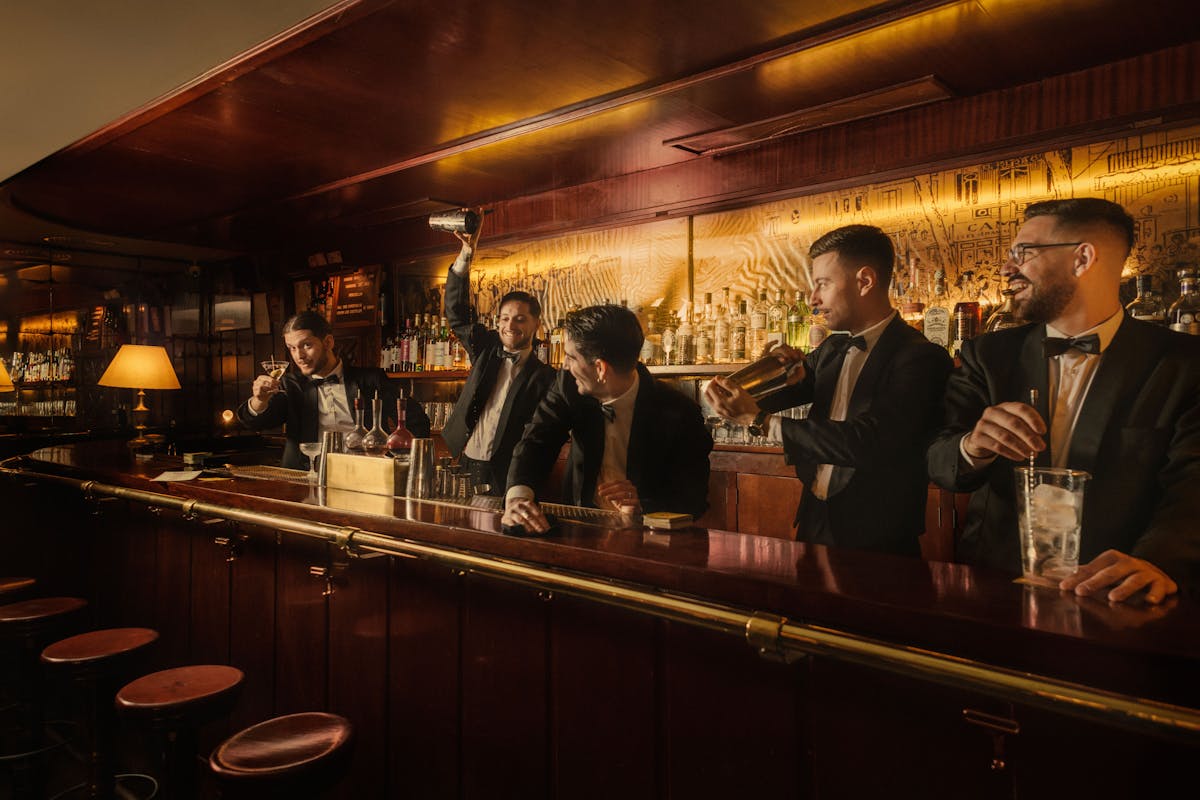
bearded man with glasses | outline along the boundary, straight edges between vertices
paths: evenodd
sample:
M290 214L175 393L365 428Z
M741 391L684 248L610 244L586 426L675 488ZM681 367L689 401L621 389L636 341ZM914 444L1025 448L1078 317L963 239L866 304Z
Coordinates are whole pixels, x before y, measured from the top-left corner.
M1122 271L1134 241L1134 222L1121 206L1100 198L1082 198L1032 203L1000 273L1011 289L1016 316L1029 324L985 335L963 345L961 365L948 382L945 405L946 424L926 455L931 478L946 489L973 492L959 552L967 561L1021 573L1013 467L1035 456L1037 465L1085 470L1093 475L1085 494L1079 572L1061 582L1060 588L1080 595L1099 594L1114 602L1139 598L1158 604L1181 587L1194 592L1200 582L1200 339L1126 317L1118 295ZM1031 389L1037 389L1037 407L1028 404Z

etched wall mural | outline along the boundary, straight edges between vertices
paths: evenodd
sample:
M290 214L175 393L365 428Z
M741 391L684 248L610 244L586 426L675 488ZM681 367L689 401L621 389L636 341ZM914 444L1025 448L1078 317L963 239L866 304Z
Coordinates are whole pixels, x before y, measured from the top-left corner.
M749 298L757 286L773 291L811 290L807 251L813 240L830 229L853 223L876 224L895 239L898 257L895 293L927 293L936 269L945 269L952 301L962 296L964 285L975 284L985 304L999 301L999 268L1028 204L1043 199L1098 195L1123 204L1138 222L1138 242L1125 268L1128 275L1147 272L1156 276L1156 285L1169 301L1178 293L1177 266L1200 264L1200 125L1140 135L790 199L694 218L694 301L710 291L719 304L724 287ZM682 308L687 290L687 220L676 219L491 249L483 242L472 273L481 312L489 315L501 294L515 286L536 292L546 309L545 320L554 321L571 305L626 300L631 307Z

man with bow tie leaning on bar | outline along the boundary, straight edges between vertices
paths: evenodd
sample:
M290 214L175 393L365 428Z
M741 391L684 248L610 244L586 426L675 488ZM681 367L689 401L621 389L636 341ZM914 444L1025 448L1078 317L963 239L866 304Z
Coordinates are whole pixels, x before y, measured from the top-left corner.
M1194 590L1200 581L1200 339L1127 317L1118 298L1122 269L1134 243L1134 221L1120 205L1096 197L1038 202L1030 205L1000 273L1017 292L1011 297L1018 317L1029 324L980 337L963 345L961 366L949 381L946 397L946 426L928 452L929 475L944 488L973 492L960 550L969 561L1021 572L1013 469L1035 452L1038 465L1089 471L1082 518L1080 570L1060 583L1061 589L1123 601L1139 597L1156 604L1183 586ZM1038 408L1026 404L1031 389L1038 389Z
M707 507L711 439L698 406L690 397L656 380L638 360L644 336L636 316L629 309L614 305L596 305L574 312L565 319L564 364L551 388L539 406L515 449L509 473L503 524L523 527L527 533L544 533L551 527L535 498L535 489L546 479L569 435L572 444L564 476L563 501L570 504L637 513L663 511L701 516Z
M470 234L454 233L462 242L461 252L448 272L445 291L445 307L449 324L470 355L471 371L443 431L443 437L451 452L470 473L473 484L490 486L488 494L503 495L513 449L537 406L554 380L556 370L538 359L534 351L534 338L540 324L541 308L537 297L523 291L509 291L499 302L496 331L490 330L472 319L469 294L470 288L469 268L482 226Z
M283 329L284 342L294 365L278 379L259 374L252 387L252 396L237 408L237 418L244 427L258 432L286 424L286 440L281 465L293 469L308 469L308 460L299 450L300 443L320 441L320 432L324 430L352 431L356 423L351 411L353 399L361 395L364 409L369 411L377 393L390 429L394 422L397 394L395 388L382 369L356 367L345 364L335 351L332 330L327 320L317 311L303 311L286 320ZM429 437L430 421L422 406L411 397L406 401L406 426L416 437Z
M706 400L720 416L782 441L786 458L806 486L796 517L798 541L916 556L920 554L919 539L924 530L928 483L923 461L924 450L940 423L940 403L952 362L946 351L906 324L891 306L888 292L895 255L891 239L877 227L853 224L824 234L811 245L813 290L812 307L824 313L832 329L852 332L828 337L807 359L802 352L783 345L769 351L783 363L793 365L788 386L757 401L734 382L716 377L706 389ZM770 412L808 403L813 404L806 419L784 419Z

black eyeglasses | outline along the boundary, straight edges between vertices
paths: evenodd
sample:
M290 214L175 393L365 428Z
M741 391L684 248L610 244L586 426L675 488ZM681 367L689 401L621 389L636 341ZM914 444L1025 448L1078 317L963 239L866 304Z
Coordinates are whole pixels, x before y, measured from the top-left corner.
M1017 265L1022 265L1036 254L1029 251L1047 248L1069 246L1078 246L1084 242L1063 242L1061 243L1050 243L1038 244L1024 243L1013 246L1007 252L1007 259Z

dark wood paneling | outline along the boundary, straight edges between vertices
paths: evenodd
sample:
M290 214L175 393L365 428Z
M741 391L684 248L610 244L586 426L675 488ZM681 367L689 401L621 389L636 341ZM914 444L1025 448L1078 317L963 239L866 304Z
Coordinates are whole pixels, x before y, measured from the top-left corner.
M744 533L787 539L795 539L796 531L793 522L804 489L799 479L747 474L738 474L737 479L737 530Z
M361 797L361 787L372 786L383 788L387 782L388 722L387 648L388 644L388 558L353 559L339 577L329 603L329 710L354 720L356 743L350 778L340 796L348 799Z
M328 701L327 683L328 669L328 602L324 595L325 581L310 574L310 566L326 567L330 566L328 546L322 542L298 537L283 537L277 545L278 556L275 589L275 714L285 714L326 709Z
M549 762L547 718L547 605L534 589L503 583L473 575L467 580L462 628L462 796L471 800L478 798L511 797L539 798L548 796Z
M805 763L800 725L802 710L799 693L805 682L798 667L763 662L751 648L711 632L673 624L665 625L664 673L661 685L665 717L667 783L670 797L803 797Z
M550 732L552 755L552 798L622 798L628 800L658 797L661 778L658 736L661 724L655 697L661 680L656 623L648 618L561 596L550 604L551 669ZM607 751L609 755L601 760L594 754Z
M708 489L709 508L696 524L703 527L709 527L727 530L738 530L737 507L738 499L737 474L714 470L710 471Z
M230 615L232 562L225 560L232 555L228 547L213 542L217 536L228 537L232 540L237 536L237 527L229 523L204 524L199 522L193 524L189 538L191 546L191 656L198 664L230 664Z
M153 626L159 633L155 663L160 669L187 665L192 659L189 653L191 634L191 548L190 537L174 513L168 513L157 519L155 530L156 572L155 598L151 607L155 622Z
M461 582L447 568L416 560L391 558L388 695L390 773L388 786L393 797L459 797L461 756L459 746L462 711L460 691L461 667Z
M258 528L238 527L248 535L239 558L231 564L230 603L230 664L242 670L245 675L242 696L231 717L231 724L239 728L261 721L273 715L275 711L276 581L276 549L274 532Z

